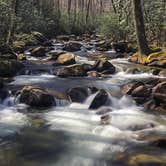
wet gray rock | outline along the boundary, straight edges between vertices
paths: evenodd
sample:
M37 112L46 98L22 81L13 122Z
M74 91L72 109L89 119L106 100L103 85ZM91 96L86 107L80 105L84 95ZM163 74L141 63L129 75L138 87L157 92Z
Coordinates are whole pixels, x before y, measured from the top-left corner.
M31 54L31 56L37 57L41 57L45 56L46 50L46 48L42 46L38 46L40 47L35 47L37 48L32 49Z
M151 89L143 85L141 85L137 87L132 91L132 94L131 92L132 97L142 97L146 98L150 96L151 94Z
M70 41L66 43L64 49L66 51L72 52L81 50L82 44L80 42L74 41Z
M110 71L109 72L109 74L114 74L116 72L116 68L108 61L104 60L99 60L95 62L93 69L98 72Z
M38 87L28 86L24 87L21 91L20 96L20 102L23 103L24 103L30 106L35 107L45 107L43 108L54 106L52 105L56 105L53 95L49 94L49 92L45 90Z
M166 81L159 83L154 87L153 99L154 98L156 102L161 103L162 102L166 102Z
M89 109L97 109L103 106L106 106L110 104L111 103L108 92L107 92L104 90L100 90L96 95L91 103L89 107Z
M134 91L133 90L140 86L144 85L144 83L140 82L134 82L130 83L126 85L124 85L121 89L123 94L132 95L130 94Z
M90 89L85 87L78 87L70 89L67 93L70 97L72 102L76 102L81 103L85 101L86 99L90 94Z

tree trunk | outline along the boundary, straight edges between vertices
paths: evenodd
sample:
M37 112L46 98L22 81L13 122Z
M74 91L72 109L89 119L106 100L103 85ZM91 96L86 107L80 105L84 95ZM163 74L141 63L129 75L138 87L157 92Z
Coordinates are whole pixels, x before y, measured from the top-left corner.
M16 12L16 4L17 0L12 0L11 2L11 6L9 10L10 10L10 19L8 33L6 39L6 44L9 45L11 38L13 35L14 21L15 16Z
M117 13L116 8L114 2L114 0L111 0L111 3L113 7L115 15Z
M86 19L86 24L88 22L89 14L90 6L91 0L89 0L87 4L87 8Z
M133 0L133 7L135 20L135 24L137 39L137 41L140 53L142 54L140 55L147 55L151 52L148 46L145 34L145 31L144 20L142 11L141 0Z

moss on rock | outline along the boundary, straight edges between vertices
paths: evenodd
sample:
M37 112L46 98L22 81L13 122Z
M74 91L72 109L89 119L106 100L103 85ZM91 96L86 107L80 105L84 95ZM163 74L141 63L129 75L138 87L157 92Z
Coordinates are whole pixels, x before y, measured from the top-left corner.
M129 61L142 64L145 65L152 66L156 66L165 68L166 66L166 49L164 49L158 52L154 52L150 54L147 56L143 56L138 52L133 55L129 58Z

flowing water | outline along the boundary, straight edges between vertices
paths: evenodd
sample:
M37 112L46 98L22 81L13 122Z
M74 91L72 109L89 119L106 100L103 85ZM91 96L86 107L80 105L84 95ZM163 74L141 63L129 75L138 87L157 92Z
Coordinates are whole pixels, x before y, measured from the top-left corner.
M0 104L0 166L112 166L135 165L134 161L129 161L129 157L139 154L145 154L160 161L166 164L166 152L162 149L149 145L148 140L155 137L164 138L166 135L166 117L163 115L158 116L148 113L141 106L137 106L135 102L128 96L122 95L120 91L120 86L133 80L140 80L145 81L151 79L166 79L162 77L155 76L149 73L147 68L140 73L132 74L126 70L134 65L125 59L118 59L110 61L117 67L117 73L109 77L103 79L79 78L64 79L58 78L52 75L53 69L48 65L35 63L36 59L28 59L32 63L27 63L25 71L20 75L16 76L11 83L7 86L12 89L14 88L18 89L26 85L39 85L45 88L51 88L63 92L73 87L82 86L94 86L100 89L104 89L111 92L110 98L112 102L110 106L106 106L112 111L106 113L110 118L108 124L101 124L101 115L97 114L99 110L89 110L88 108L95 95L89 96L84 103L74 103L64 100L56 100L58 106L45 110L37 110L29 109L26 105L18 104L15 98L11 96ZM77 60L81 63L95 63L89 60L81 54L77 52ZM100 109L106 109L104 107Z

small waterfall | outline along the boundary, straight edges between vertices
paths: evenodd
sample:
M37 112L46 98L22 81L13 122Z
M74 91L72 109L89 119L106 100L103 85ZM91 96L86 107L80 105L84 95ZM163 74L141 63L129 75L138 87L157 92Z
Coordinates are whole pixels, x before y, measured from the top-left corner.
M63 99L56 99L55 97L56 106L59 107L64 107L69 105L70 103L71 105L71 101Z
M22 128L27 125L29 125L29 122L27 116L19 112L18 112L16 107L15 107L9 102L13 102L15 100L12 98L8 98L4 101L3 105L0 105L0 134L0 138L3 137L1 138L12 135L19 132L21 128ZM11 104L12 106L11 108Z
M3 105L7 107L10 107L15 105L15 98L13 97L9 97L7 98L3 101Z

